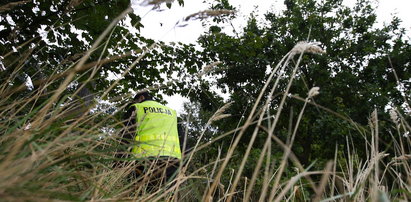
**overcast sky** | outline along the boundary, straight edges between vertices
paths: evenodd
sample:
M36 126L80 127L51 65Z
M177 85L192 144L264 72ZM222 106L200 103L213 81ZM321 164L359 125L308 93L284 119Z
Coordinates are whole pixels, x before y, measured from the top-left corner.
M175 42L194 43L196 40L205 30L199 21L191 21L187 23L182 23L182 19L189 15L209 8L209 5L200 0L184 0L184 7L180 6L175 2L170 10L163 5L160 9L162 11L153 11L151 6L143 6L140 4L146 0L132 0L134 9L137 14L142 17L142 23L145 27L141 29L141 34L149 38L161 40L168 42ZM241 31L245 24L247 18L252 11L257 11L253 13L261 17L269 10L276 12L281 12L285 7L282 0L229 0L230 3L237 8L237 17L232 23L236 30ZM378 3L377 12L378 27L384 24L382 23L389 22L392 18L393 13L403 21L401 26L407 29L409 34L411 29L411 16L410 12L411 4L411 0L376 0L375 3ZM166 97L169 106L175 109L179 112L182 112L182 107L183 101L188 101L180 96L175 96L171 98ZM354 6L356 0L344 0L344 5L350 6ZM176 23L187 24L185 27L175 27Z
M133 0L135 12L142 17L142 22L145 27L141 30L141 34L150 38L159 39L165 41L179 41L187 43L193 43L204 30L204 29L199 21L189 21L185 27L174 27L177 22L181 22L183 18L193 13L207 9L210 6L202 1L204 0L185 0L183 8L176 3L175 2L170 10L164 4L161 8L161 12L155 11L149 11L153 8L149 6L138 6L145 0ZM283 1L285 0L256 0L252 1L244 0L229 0L229 2L237 8L239 17L232 22L235 28L239 31L245 25L246 19L252 11L257 10L256 14L262 17L268 10L272 10L275 12L279 12L285 8ZM411 0L375 0L380 3L377 9L377 19L380 25L385 22L389 22L393 14L397 15L403 21L402 26L410 30L411 28L411 15L409 10L411 7ZM344 5L353 6L356 0L344 0Z

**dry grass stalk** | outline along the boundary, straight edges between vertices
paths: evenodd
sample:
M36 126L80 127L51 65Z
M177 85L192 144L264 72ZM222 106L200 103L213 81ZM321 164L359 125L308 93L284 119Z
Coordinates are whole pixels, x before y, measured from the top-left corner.
M93 44L89 51L88 50L84 56L83 56L70 73L60 85L53 95L51 97L49 102L40 110L39 115L33 122L33 125L41 124L44 120L45 115L49 110L55 102L65 90L69 84L70 84L74 77L76 73L75 72L79 70L85 63L90 56L91 54L96 48L103 40L105 36L107 36L113 27L129 13L133 10L129 8L128 8L120 14L117 18L113 20L100 36L97 39Z
M287 88L285 92L282 100L275 116L276 117L268 133L269 135L266 141L270 141L270 137L273 133L279 117L282 110L282 107L285 102L286 96L291 86L291 84L295 76L302 58L302 53L307 49L314 50L314 48L306 47L302 52L290 78ZM255 139L258 132L258 127L260 126L262 115L261 115L257 126L253 134L250 142L247 148L245 155L241 164L235 180L234 179L233 187L230 192L233 192L240 178L242 170L245 164L245 162L248 157L250 151ZM280 75L283 70L288 64L289 60L295 55L297 50L302 47L301 44L297 44L295 48L288 53L278 64L270 76L266 84L267 85L276 71L277 71L279 66L282 66L282 71L280 71ZM272 89L269 96L271 98L281 76L278 76L273 88ZM251 118L256 106L258 103L261 97L259 97L256 102L250 115L248 121ZM241 131L239 136L234 143L234 147L238 143L236 142L241 136L243 131ZM270 101L269 98L266 103L263 108L265 109ZM265 92L266 87L265 85L261 93ZM232 197L231 194L227 201L231 201ZM283 62L286 57L287 59L283 65ZM270 200L272 199L273 195L271 195ZM211 192L209 190L209 195ZM224 163L223 166L224 168Z
M232 102L226 104L215 112L213 116L209 119L205 127L205 129L207 129L209 125L213 122L221 119L230 116L229 114L224 114L224 113L232 104ZM197 148L205 132L206 131L203 131L198 139L196 144L193 149L193 151L196 151ZM191 154L187 163L189 163L194 153L195 152L191 152Z
M375 169L375 167L381 159L389 155L383 152L380 152L366 162L358 172L355 179L354 177L351 181L355 184L354 185L352 188L352 190L348 190L354 192L362 187L367 183L370 178L371 175L373 170ZM379 182L374 180L373 183L377 183Z
M320 183L318 187L317 186L316 191L315 189L316 195L313 201L320 201L320 199L321 199L326 187L328 179L330 174L334 174L335 176L335 172L332 172L333 166L333 162L328 162L324 170L324 173L320 181Z
M118 84L120 80L134 68L147 53L154 49L158 45L157 43L153 43L145 50L143 52L126 70L122 73L120 77L113 82L103 94L101 97L103 99L107 96L110 91Z
M284 200L285 196L293 187L302 177L313 175L326 174L324 171L309 171L311 172L304 171L306 172L298 173L300 174L293 176L290 180L286 181L288 182L286 186L284 187L276 198L270 201L278 202Z
M224 114L224 113L232 104L231 102L226 104L215 112L213 116L209 119L205 127L205 129L200 135L196 143L185 164L186 164L183 168L182 166L180 173L185 173L188 168L188 166L192 159L195 152L196 152L201 140L205 133L209 125L213 122L221 119L230 116L229 114ZM182 181L177 181L177 189L181 182Z
M99 130L100 124L105 122L109 119L115 117L108 117L90 129L76 128L91 121L95 117L85 116L72 123L66 130L64 130L60 137L50 143L51 147L47 147L43 150L37 150L32 148L32 157L25 159L20 159L20 161L16 161L13 165L20 162L25 163L14 168L7 166L6 170L2 171L2 177L6 176L12 176L17 173L21 177L26 177L26 179L13 178L12 181L15 186L25 180L33 179L38 176L34 174L25 176L20 174L24 171L26 171L35 164L36 160L42 160L47 161L40 165L41 166L34 171L39 172L40 168L46 168L57 161L63 159L58 157L64 151L69 148L74 148L83 141L90 142L96 141L89 137L81 137L75 138L70 141L64 141L64 138L70 135L87 134L96 134L95 130ZM92 190L92 200L113 200L130 199L130 200L145 199L149 200L157 196L159 196L153 200L169 199L175 197L175 195L168 195L179 187L183 181L187 181L187 179L196 177L205 179L210 183L212 182L211 188L215 183L218 188L222 186L218 176L214 178L214 181L210 180L214 175L217 165L221 161L227 162L232 157L228 153L226 158L220 159L221 151L219 150L218 156L216 161L212 163L213 167L210 177L194 176L195 171L189 176L185 176L184 172L178 177L176 185L168 189L162 189L156 190L156 192L150 195L144 189L145 185L141 185L142 189L138 190L144 195L139 199L135 194L133 198L126 195L133 193L133 187L126 187L121 193L109 199L104 198L104 192L108 192L114 188L114 185L110 182L120 182L122 178L124 178L127 172L127 169L131 169L132 165L128 168L121 171L117 170L111 172L107 171L99 174L96 172L91 176L86 176L87 172L78 172L79 175L84 177L83 181L91 183L95 186ZM304 172L297 175L290 180L286 181L287 185L274 183L276 188L284 188L278 195L272 195L278 200L290 199L300 188L294 184L303 177L307 177L311 174L318 174L322 173L323 177L321 181L320 186L316 189L317 197L321 197L326 183L326 180L331 173L331 167L327 166L324 172L310 172L312 173L305 172L303 167L300 164L298 168ZM364 166L360 165L359 174L355 176L353 175L348 183L352 183L355 185L353 191L357 187L359 191L366 190L362 186L368 182L377 184L378 182L370 180L372 171L368 169L375 169L380 157L381 153L378 153L378 136L372 142L373 154L370 156L372 157ZM269 151L271 140L275 140L276 136L274 136L275 120L270 128L264 128L265 132L269 134L265 145L257 164L255 171L251 180L246 179L246 183L244 185L244 199L248 199L253 188L253 185L260 167L265 155L269 156L270 152ZM256 135L260 129L261 124L261 120L266 120L271 117L264 116L265 110L262 110L255 115L255 107L252 112L254 115L249 117L245 125L235 129L228 134L231 134L237 131L245 130L250 124L257 124L256 131ZM232 196L238 192L236 189L236 179L233 184L235 170L231 170L231 178L229 181L229 189L225 192L223 188L221 193L225 193L224 196L219 199L221 200L228 199L229 202ZM20 132L30 133L34 131L34 129L39 130L44 130L51 121L55 121L55 119L51 119L47 121L38 123L30 128L26 124L27 129L25 131L23 126L22 130L15 132L12 137L18 136ZM229 115L224 114L230 103L218 110L209 121L208 125ZM297 53L310 52L321 52L317 49L312 47L304 48L296 46L292 53L287 55L288 59ZM378 117L375 110L370 119L372 123L373 131L374 136L378 135ZM289 145L277 143L283 147L284 151L289 151L290 159L298 163L298 158L297 160L291 151L292 139ZM319 87L313 87L308 93L305 103L313 104L307 101L318 94ZM393 160L404 161L404 163L411 158L410 155L399 152L400 155ZM102 145L94 143L83 151L78 150L87 154L94 154L93 151L94 148ZM52 190L63 190L80 181L73 181L68 184ZM209 190L205 190L203 198L216 199L214 195L207 195ZM64 109L55 111L56 117L60 117L65 113ZM206 66L202 73L206 74L208 72L213 68ZM358 164L350 160L351 167L352 171ZM51 179L57 175L56 172L46 176ZM242 164L237 172L239 177L241 177ZM290 197L286 197L290 190L295 190ZM298 124L297 124L292 135L294 137L298 127ZM234 152L235 144L228 150ZM357 199L366 199L363 195L357 197ZM260 101L261 97L259 97L255 105L256 107ZM393 121L398 119L398 114L397 117L392 116ZM56 158L48 162L46 158ZM1 184L8 187L5 183L11 181L5 181ZM219 172L227 167L221 166ZM271 91L269 97L271 97L275 87ZM401 182L403 183L402 187L406 187L407 183ZM263 94L267 87L264 87L261 94ZM249 147L251 148L254 143L250 142ZM248 159L248 155L244 156L245 161ZM281 172L277 172L276 175L281 176ZM265 193L268 186L264 188L263 193ZM334 169L333 173L335 177L335 164L333 168ZM268 84L271 80L271 75L267 82ZM276 68L272 75L275 75L277 68ZM47 186L43 184L43 188L47 188ZM289 88L287 88L287 93L283 94L287 95ZM208 143L202 146L207 147ZM47 112L48 116L52 112ZM2 112L2 114L7 114L9 113ZM224 134L220 137L223 137L227 134ZM348 194L350 195L354 192L350 192ZM270 102L269 98L266 103ZM262 108L265 109L267 104ZM13 116L17 115L16 111ZM254 120L259 117L258 121ZM298 66L297 65L294 72L295 72ZM201 148L197 147L197 151ZM64 156L64 158L68 158L68 156ZM266 198L262 197L263 201ZM276 116L277 119L280 116ZM186 165L186 168L190 165ZM382 186L376 186L379 188ZM125 185L129 186L133 185ZM1 142L3 138L0 141Z
M275 128L280 116L284 105L289 93L291 86L299 68L299 66L302 60L303 54L307 47L305 47L300 53L300 55L291 75L285 91L284 91L282 99L276 113L274 121L271 127L270 128L269 134L273 134ZM281 163L280 170L276 176L273 187L271 190L269 198L270 201L274 199L276 191L278 188L279 182L284 170L286 162L290 153L291 148L289 147L285 150L284 155ZM297 52L295 51L301 49L298 47L304 47L301 43L298 43L290 52L290 54L288 58L292 58ZM300 113L299 118L300 120L308 100L306 99L304 106ZM298 128L298 124L297 124L294 129L294 134L293 132L292 139L294 138ZM290 143L291 147L292 143Z
M250 197L256 181L259 173L260 173L260 166L261 168L265 155L270 156L270 153L267 152L269 144L272 141L266 141L266 142L261 152L259 159L258 159L256 167L254 171L251 179L250 182L248 190L245 191L244 201L248 201Z
M268 86L268 85L280 66L284 69L288 64L291 58L295 55L293 51L288 52L277 65L267 80L265 85L261 91L255 103L251 112L244 125L245 127L241 130L239 134L235 140L227 155L227 160L223 164L219 172L216 177L216 181L219 181L222 173L237 145L246 128L248 127L251 121L257 107L261 99L263 94ZM233 193L240 179L240 177L246 161L259 129L257 128L261 125L262 116L260 116L257 126L254 131L251 139L238 171L237 175L234 181L232 188L230 189L230 193ZM302 58L302 54L301 54L297 63L290 78L290 80L281 102L275 118L274 122L270 128L268 135L270 136L272 135L283 107L284 103L292 82L296 74L297 70ZM216 182L211 187L206 196L203 200L210 200L206 197L209 197L213 194L216 187ZM269 99L271 98L275 88L276 87L281 76L278 76L275 84L270 93ZM231 202L233 194L230 194L227 201ZM268 99L263 108L268 107L269 100ZM272 200L273 195L271 195L269 200ZM271 141L268 137L266 141ZM284 71L280 71L280 73ZM273 190L271 193L273 194Z
M319 94L319 87L314 87L308 92L308 96L305 100L303 107L300 112L297 119L293 132L291 135L289 143L286 148L283 155L281 163L279 167L279 171L277 172L276 177L274 181L274 187L277 187L279 183L281 177L285 169L287 161L291 152L291 149L295 139L297 132L297 130L302 119L302 117L308 102L310 98ZM270 196L270 201L273 196L274 198L274 188L273 188L271 193Z
M287 66L290 59L289 54L285 55L274 69L267 80L256 101L245 123L241 129L238 135L232 144L229 151L227 155L228 157L227 159L231 158L231 156L245 130L253 123L253 118L257 108L258 104L262 98L263 94L267 88L273 77L278 71L281 66L280 74L275 82L274 86L271 90L269 97L271 97L278 84L280 78L285 67ZM261 113L257 122L257 126L254 131L246 152L244 156L238 171L234 184L236 186L240 178L242 170L247 159L250 151L259 129L259 127L264 119ZM219 173L216 177L219 181L219 178L228 161L225 161L220 169ZM270 100L266 100L266 102L262 110L264 112L267 107ZM213 193L213 184L208 192L208 196ZM229 193L234 192L235 188L231 188ZM228 200L231 200L233 194L230 194Z
M411 154L403 154L403 155L396 157L393 158L394 161L404 161L411 160Z

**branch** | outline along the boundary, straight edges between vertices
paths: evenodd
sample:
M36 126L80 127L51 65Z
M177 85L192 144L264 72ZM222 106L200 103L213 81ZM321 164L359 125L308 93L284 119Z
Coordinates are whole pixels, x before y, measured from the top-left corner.
M73 68L71 70L63 72L64 73L57 74L47 79L41 79L33 81L32 82L34 87L37 87L51 81L54 81L58 79L66 77L68 75L73 72L78 73L83 72L94 67L99 66L116 61L118 60L132 55L132 52L128 52L122 55L116 56L115 56L98 61L95 61L84 65L77 69ZM12 94L23 91L27 89L27 86L24 84L13 89L7 90L3 93L2 92L2 97L5 97L11 94ZM138 49L137 53L141 53L143 51L139 50Z

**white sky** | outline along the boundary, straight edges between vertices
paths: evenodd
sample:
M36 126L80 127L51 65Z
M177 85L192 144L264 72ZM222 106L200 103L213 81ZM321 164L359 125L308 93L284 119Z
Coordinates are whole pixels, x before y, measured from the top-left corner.
M188 43L193 43L197 39L199 35L203 33L204 29L199 21L189 21L186 27L175 27L175 24L180 21L181 22L183 18L191 14L207 9L210 6L202 1L204 0L185 0L183 8L175 2L170 10L164 4L161 8L162 12L154 11L149 11L153 8L150 6L138 6L139 2L143 2L143 0L133 0L135 12L142 17L142 22L145 27L141 30L141 34L150 38L157 39L169 42L174 41L178 41ZM237 8L239 18L232 22L235 28L239 31L243 27L247 16L254 10L255 6L259 10L255 14L262 16L271 8L276 12L280 12L285 7L283 3L284 0L256 0L252 1L244 0L229 0L229 2ZM393 13L403 20L402 26L411 31L411 16L410 12L411 4L411 0L376 0L379 4L377 11L377 19L379 23L389 22ZM356 0L344 0L344 5L353 6Z
M145 0L132 0L135 12L142 17L142 23L145 27L141 29L141 34L149 38L156 39L168 42L175 42L194 43L196 40L205 30L199 21L182 22L183 18L191 14L205 10L210 6L201 0L184 0L184 7L180 6L175 2L170 10L164 5L161 7L162 11L149 11L153 8L150 6L139 6L139 3ZM254 14L262 17L266 12L271 9L275 12L280 12L285 7L282 0L232 0L228 1L237 8L239 17L231 22L237 31L241 31L245 25L246 19L253 10L258 9ZM411 29L411 15L409 10L411 7L411 0L376 0L379 4L377 11L377 20L379 25L390 21L393 13L403 21L401 26L407 29L409 34ZM170 103L167 105L182 113L183 101L188 101L180 96L164 97ZM353 6L356 0L344 0L344 5ZM175 27L176 23L188 25L184 27Z

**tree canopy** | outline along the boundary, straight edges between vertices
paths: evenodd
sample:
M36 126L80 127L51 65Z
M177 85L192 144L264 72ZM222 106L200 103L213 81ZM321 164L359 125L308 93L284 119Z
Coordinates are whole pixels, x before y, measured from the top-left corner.
M334 157L336 148L341 152L346 151L347 142L354 144L359 156L364 159L368 151L362 140L370 138L370 133L362 129L369 124L372 111L376 110L380 119L380 130L384 132L379 141L380 147L392 152L393 140L389 134L393 130L387 110L395 107L406 113L410 113L409 96L411 91L409 83L410 55L411 45L404 29L400 27L400 19L393 17L392 21L380 28L376 26L375 6L371 1L360 0L351 8L343 5L341 0L331 0L321 1L309 0L303 1L285 0L286 9L282 13L269 12L265 14L263 21L251 14L243 31L235 36L225 33L222 25L217 23L197 40L203 49L199 57L222 62L222 68L212 72L217 87L228 93L233 104L229 111L231 117L216 123L222 134L246 121L240 117L247 117L270 73L283 57L300 41L309 41L318 43L328 53L321 55L307 54L303 56L298 73L292 86L277 127L274 133L285 142L289 141L290 129L295 126L298 114L302 109L306 95L311 88L320 87L320 94L312 99L312 104L305 109L296 137L293 150L301 162L307 166L316 161L324 162ZM284 77L280 82L280 87L272 99L269 110L272 115L277 111L289 77ZM262 131L253 145L253 151L260 153L266 137ZM244 151L251 139L252 129L241 138L239 151ZM256 158L249 158L244 175L250 178L256 162ZM272 154L275 160L282 151L281 146L273 147ZM227 148L231 142L229 137L217 145ZM297 61L293 60L286 71L289 76ZM262 125L269 127L272 120L268 120ZM238 165L238 160L232 160L232 166ZM216 102L210 99L211 103Z
M310 88L317 86L321 88L320 95L314 99L315 103L342 114L363 125L367 125L369 115L375 109L384 114L387 106L401 106L405 104L402 94L410 91L409 87L398 90L398 82L405 86L409 86L409 59L410 44L405 35L405 31L399 26L400 20L394 17L391 23L380 28L376 28L376 18L375 9L370 1L359 1L352 9L342 5L342 0L331 0L320 2L308 0L309 1L285 1L286 9L283 13L277 14L270 12L266 14L263 22L259 22L254 16L250 16L247 25L239 36L231 36L217 29L218 24L210 28L209 32L200 37L198 41L204 49L201 56L220 61L225 68L220 71L214 71L213 75L217 78L217 86L228 91L231 96L230 100L234 101L233 114L238 115L242 114L255 99L265 83L269 73L285 54L290 50L300 41L311 41L318 42L326 51L326 55L305 55L301 65L301 69L290 93L304 98ZM325 148L329 145L338 142L343 143L350 131L339 130L337 126L343 124L342 120L316 107L310 107L304 117L305 121L299 141L309 145L322 144L321 148ZM294 114L301 106L302 102L290 98L287 111L294 107ZM276 109L279 97L273 99L272 111ZM289 117L284 119L284 129L287 129ZM301 153L310 154L309 148L304 148ZM394 70L399 78L395 78Z
M108 98L123 97L131 90L143 89L152 86L163 86L166 93L171 94L187 90L188 80L176 80L170 79L175 74L186 77L188 73L196 72L203 64L188 56L196 51L193 47L180 43L172 46L140 36L139 31L143 26L140 22L140 17L135 15L131 12L129 0L98 1L100 0L68 1L54 0L56 1L19 1L21 2L7 1L3 7L1 13L3 17L0 41L2 45L0 49L3 68L0 78L5 79L16 69L25 69L11 80L10 87L4 92L26 91L26 93L35 90L41 89L47 84L49 90L54 90L61 80L67 76L69 68L75 66L80 59L87 54L93 43L109 26L112 21L120 20L92 51L86 63L76 70L76 77L68 90L78 90L83 89L85 95L98 94L109 88L115 80L119 78L119 85L115 85L113 90L108 94ZM116 19L123 11L127 11L126 16ZM47 82L51 78L55 78L50 86ZM161 85L168 81L172 85ZM83 82L87 82L86 86L80 87ZM138 65L131 65L138 60ZM179 5L183 5L183 1L179 1ZM29 85L31 80L34 86Z

